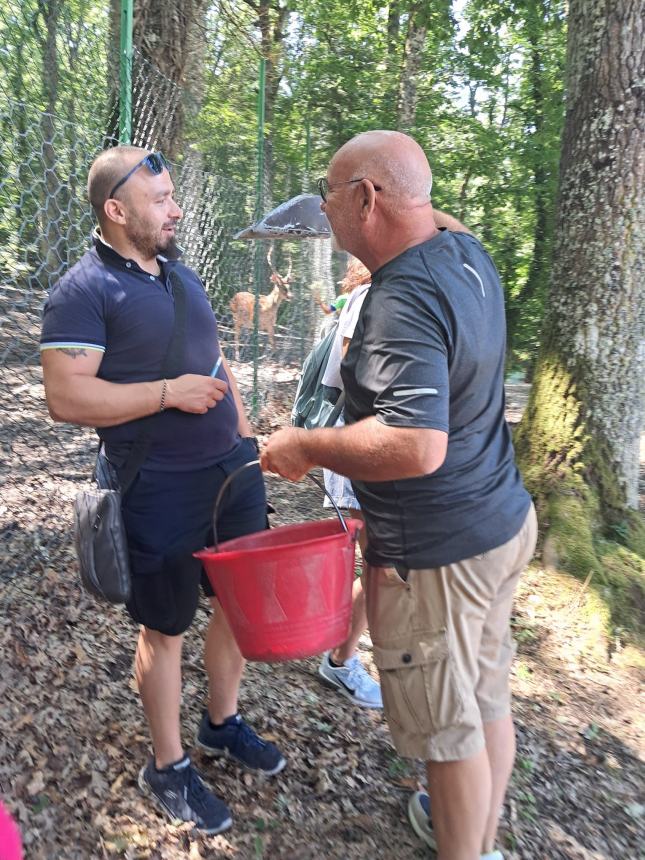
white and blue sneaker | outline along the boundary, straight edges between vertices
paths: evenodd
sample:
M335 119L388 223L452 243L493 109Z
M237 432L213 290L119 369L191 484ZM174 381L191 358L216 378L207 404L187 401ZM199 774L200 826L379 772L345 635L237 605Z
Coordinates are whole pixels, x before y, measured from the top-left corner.
M319 670L319 675L338 690L343 695L355 704L369 708L383 708L380 684L372 678L361 662L357 654L347 660L342 666L337 667L330 664L330 652L328 651L323 654Z

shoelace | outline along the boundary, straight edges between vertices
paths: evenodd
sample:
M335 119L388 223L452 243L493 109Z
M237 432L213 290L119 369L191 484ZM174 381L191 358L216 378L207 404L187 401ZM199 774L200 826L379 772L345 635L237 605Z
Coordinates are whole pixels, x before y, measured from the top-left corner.
M256 747L262 749L266 747L267 743L260 738L244 721L239 724L239 741L243 744Z
M184 798L188 803L189 797L203 808L208 797L209 793L195 769L189 765L187 769L183 792Z

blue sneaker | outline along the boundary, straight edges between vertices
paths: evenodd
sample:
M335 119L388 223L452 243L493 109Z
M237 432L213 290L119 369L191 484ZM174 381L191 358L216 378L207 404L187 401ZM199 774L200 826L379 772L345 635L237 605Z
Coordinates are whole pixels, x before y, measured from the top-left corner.
M436 852L437 848L436 843L432 829L432 824L430 806L430 797L425 791L417 791L410 798L408 805L408 817L414 831L428 846ZM503 855L498 850L493 852L481 855L479 860L504 860Z
M286 760L275 745L262 739L237 715L227 718L221 728L213 728L207 710L202 718L196 739L196 744L209 755L231 757L250 769L259 770L268 775L274 775L282 771L286 764Z
M189 756L185 757L179 761L160 770L156 769L153 758L141 769L138 780L139 786L143 793L151 797L170 819L176 821L193 822L198 830L210 835L219 834L232 826L231 814L227 806L211 792L192 765Z

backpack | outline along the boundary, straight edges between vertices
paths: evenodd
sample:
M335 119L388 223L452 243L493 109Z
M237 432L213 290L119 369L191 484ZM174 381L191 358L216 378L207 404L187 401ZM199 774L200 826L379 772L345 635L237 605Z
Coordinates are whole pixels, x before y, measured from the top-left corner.
M321 384L338 327L337 321L326 335L314 346L304 361L296 393L291 416L292 426L311 429L334 426L342 411L345 398L344 391Z

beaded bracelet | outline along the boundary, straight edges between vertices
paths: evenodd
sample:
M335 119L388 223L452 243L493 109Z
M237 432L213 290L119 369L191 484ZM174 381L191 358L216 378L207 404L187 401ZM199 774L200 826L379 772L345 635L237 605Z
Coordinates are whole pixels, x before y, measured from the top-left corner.
M167 381L168 380L164 379L162 389L160 401L159 411L165 411L165 402L167 391Z

